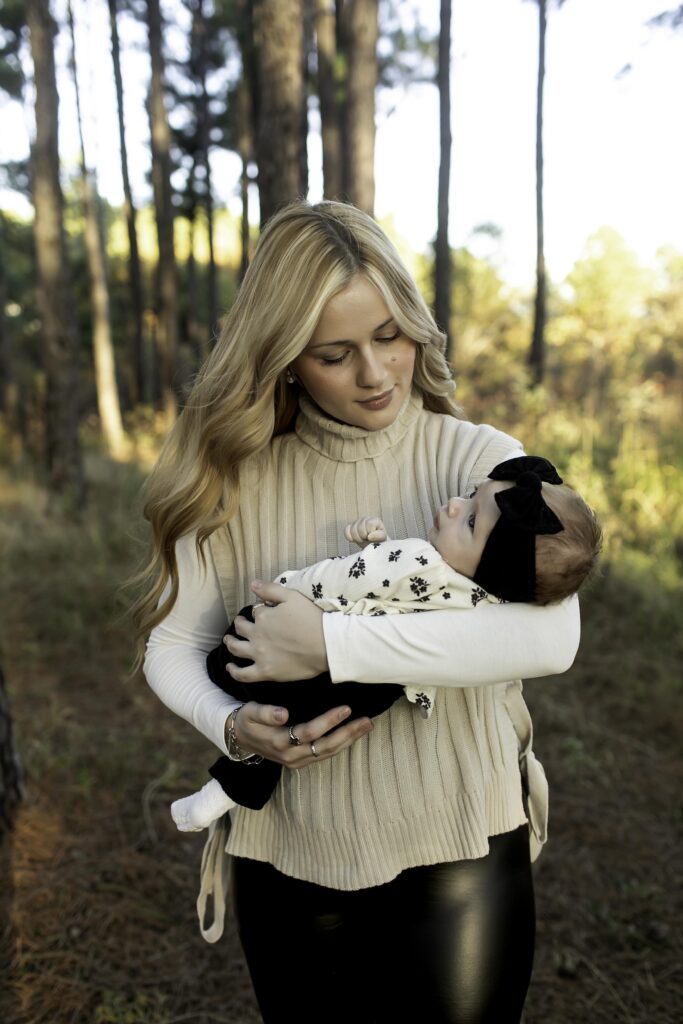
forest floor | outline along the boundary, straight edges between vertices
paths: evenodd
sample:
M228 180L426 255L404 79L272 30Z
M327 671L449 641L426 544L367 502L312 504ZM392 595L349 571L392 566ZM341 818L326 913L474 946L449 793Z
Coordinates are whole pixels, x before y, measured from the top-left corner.
M43 492L35 482L0 468L1 662L7 681L27 788L12 831L0 844L1 965L9 971L8 983L0 986L0 1018L7 1024L249 1024L260 1020L232 923L218 944L208 946L199 935L194 905L203 837L177 833L169 815L169 802L201 782L212 755L206 744L161 705L140 678L129 679L130 631L121 614L126 599L117 588L136 562L138 547L134 536L141 474L135 467L110 465L90 456L91 505L84 519L68 521L46 510ZM634 560L619 565L605 565L603 576L583 600L583 644L574 668L561 678L534 681L524 688L535 720L536 750L549 775L552 802L550 840L535 869L538 910L537 959L524 1024L679 1024L683 1017L683 967L681 857L682 802L680 689L683 652L682 589L651 579Z

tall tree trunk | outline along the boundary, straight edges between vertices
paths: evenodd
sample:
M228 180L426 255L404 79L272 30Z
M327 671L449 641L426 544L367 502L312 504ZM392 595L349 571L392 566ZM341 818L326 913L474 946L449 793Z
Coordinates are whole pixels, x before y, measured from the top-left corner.
M337 54L335 9L332 0L315 0L315 23L317 50L318 82L322 136L324 195L327 199L339 198L343 195L340 111L337 92Z
M543 187L543 94L545 70L546 10L546 0L537 0L539 8L539 46L536 123L536 209L537 231L536 276L536 291L534 307L534 320L532 342L529 357L532 385L537 387L543 379L545 350L544 338L546 318L546 272L544 254Z
M115 359L111 327L109 292L105 262L105 246L99 206L99 198L93 172L88 172L82 124L82 115L77 68L75 33L72 2L68 0L67 10L71 40L71 67L75 91L77 120L80 145L81 180L85 222L85 243L90 282L93 350L97 401L101 427L107 448L112 458L120 460L125 456L127 446L122 422L115 368Z
M189 341L194 357L195 365L200 367L209 353L208 337L206 330L201 326L198 316L200 305L195 252L196 224L197 215L196 170L197 163L196 158L189 173L186 191L187 200L185 210L189 226L188 249L188 257L186 266L188 307L186 335Z
M254 0L254 23L258 62L260 105L256 143L259 179L260 217L262 225L280 207L304 194L301 170L305 157L302 152L301 114L303 98L302 62L303 58L303 0Z
M0 413L5 415L8 428L12 427L11 419L12 391L14 386L9 343L6 322L7 286L5 269L6 263L5 238L5 219L2 210L0 210Z
M147 0L147 20L152 73L151 79L150 112L152 148L152 174L159 254L158 271L158 302L157 334L158 362L161 378L162 400L167 426L171 425L177 413L177 402L173 382L176 368L178 344L177 281L174 247L174 216L171 183L171 141L164 96L164 65L162 51L162 26L159 0Z
M136 210L131 192L125 128L123 90L117 18L117 0L108 0L110 17L111 46L117 101L118 123L122 178L124 191L124 210L126 219L129 247L129 261L128 268L130 299L129 319L130 323L132 377L133 385L130 389L130 397L133 404L139 401L151 401L146 370L143 327L143 297L142 278L136 230Z
M37 262L37 295L41 316L47 389L46 404L46 447L50 490L55 494L71 496L78 506L83 505L85 494L82 461L78 430L79 415L76 332L73 311L75 307L67 272L67 256L63 225L63 199L59 177L58 130L58 96L56 82L53 43L56 28L46 0L27 0L26 10L34 68L36 135L32 148L32 183L35 214L34 227Z
M250 261L249 198L249 164L253 157L253 140L251 110L250 93L244 71L238 87L237 99L239 124L238 131L238 145L241 162L240 188L242 213L241 218L241 258L239 278L242 282Z
M10 829L15 809L21 799L23 787L22 771L14 743L11 711L5 687L3 673L0 667L0 840L3 833ZM8 881L3 879L3 885Z
M309 96L311 81L309 66L310 57L315 48L313 0L303 0L303 32L302 55L302 79L300 124L301 140L299 155L300 161L300 191L302 196L307 196L309 188L308 154L307 147L309 124Z
M450 50L451 28L451 0L441 0L439 48L437 77L440 106L440 160L438 184L438 215L435 254L435 314L438 325L448 336L448 355L452 359L452 340L450 332L451 292L451 259L448 234L449 224L449 196L451 153L450 100Z
M371 216L374 212L375 183L374 176L375 124L375 93L378 75L377 56L378 28L378 0L350 0L348 16L348 65L346 89L346 131L349 164L348 199Z
M193 34L197 41L197 66L200 90L199 107L199 139L205 176L205 199L204 203L207 222L207 230L209 254L208 281L208 302L209 336L213 339L216 335L218 311L214 238L212 181L210 161L210 109L207 82L206 22L204 6L204 0L197 0L194 17Z
M253 8L250 0L238 0L238 37L242 60L242 73L238 88L238 147L242 165L241 180L241 199L242 205L240 282L244 278L250 259L249 200L249 165L255 158L255 127L258 123L259 100L258 75L254 38Z

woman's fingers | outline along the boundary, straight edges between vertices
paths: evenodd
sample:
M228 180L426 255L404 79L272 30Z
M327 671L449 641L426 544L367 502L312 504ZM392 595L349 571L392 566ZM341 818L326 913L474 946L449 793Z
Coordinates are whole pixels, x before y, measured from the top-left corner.
M314 739L310 741L302 741L301 745L290 748L294 753L290 754L285 762L288 767L298 769L331 758L373 729L371 720L367 718L361 718L348 723L320 739ZM295 726L293 731L298 737L303 726Z
M317 761L328 759L350 745L373 728L370 718L362 718L340 725L351 712L348 706L334 708L309 722L292 726L293 735L300 741L297 745L292 742L287 722L288 712L280 707L249 702L241 708L235 719L235 737L239 746L250 753L257 753L268 759L293 769L303 768ZM311 743L315 748L314 755Z
M238 618L235 625L243 639L229 638L225 643L231 653L253 663L241 669L230 664L227 671L239 682L276 681L287 681L311 678L327 670L327 658L322 625L323 611L302 594L277 584L264 584L257 589L260 595L268 604L257 609L254 624Z

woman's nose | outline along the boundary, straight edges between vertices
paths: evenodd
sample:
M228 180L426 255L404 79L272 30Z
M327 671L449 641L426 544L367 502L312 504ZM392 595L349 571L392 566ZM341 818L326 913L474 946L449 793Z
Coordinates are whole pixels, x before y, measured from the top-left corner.
M384 381L384 373L383 368L377 354L373 352L363 355L358 368L357 380L360 386L365 387L377 387Z

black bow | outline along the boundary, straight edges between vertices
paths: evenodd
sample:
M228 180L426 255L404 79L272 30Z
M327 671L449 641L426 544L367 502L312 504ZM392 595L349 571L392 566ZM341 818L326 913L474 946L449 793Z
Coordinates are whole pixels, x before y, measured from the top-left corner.
M529 531L535 535L557 533L563 531L563 525L555 513L551 510L542 497L542 483L562 484L562 479L551 462L545 458L534 456L524 456L503 462L496 466L489 475L490 479L500 481L512 481L516 485L496 494L495 500L505 518L519 529Z
M552 463L542 457L524 456L499 463L489 475L489 479L514 482L514 486L499 492L494 496L501 513L487 540L478 566L472 579L486 591L506 601L534 601L536 585L535 541L536 535L558 533L564 529L560 520L546 504L542 496L542 483L562 484L562 480Z

